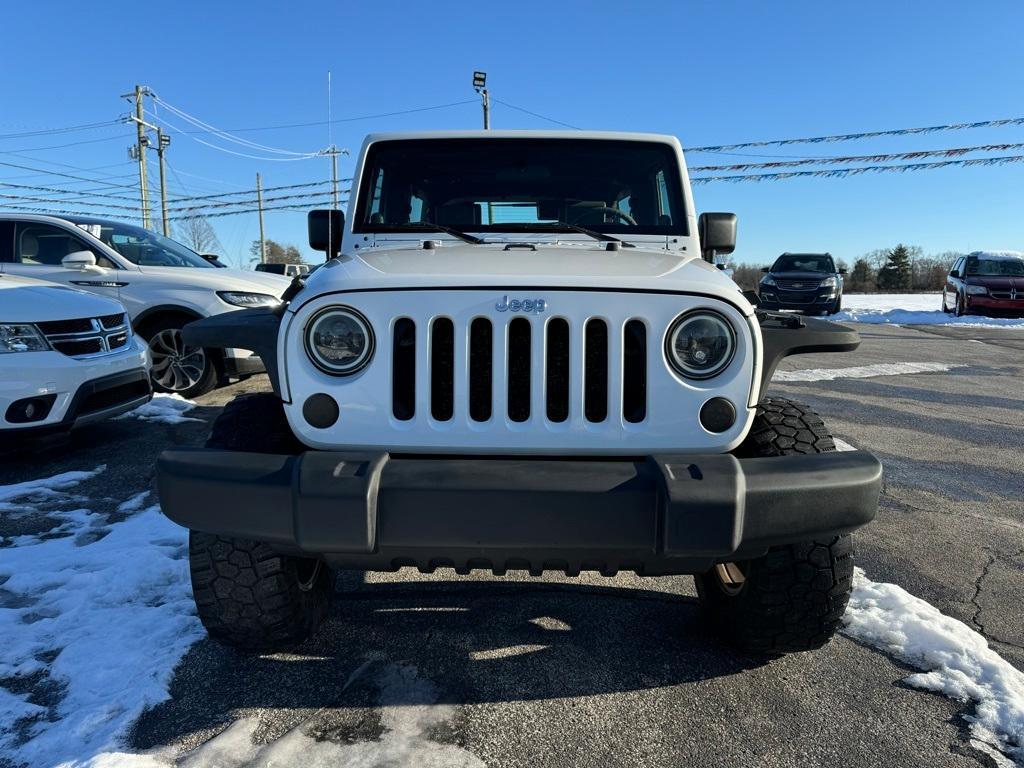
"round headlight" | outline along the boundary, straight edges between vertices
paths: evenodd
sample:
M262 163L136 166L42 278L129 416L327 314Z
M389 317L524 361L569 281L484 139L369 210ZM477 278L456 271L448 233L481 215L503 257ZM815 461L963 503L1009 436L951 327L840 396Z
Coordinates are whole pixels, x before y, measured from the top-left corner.
M316 314L307 326L305 341L307 353L314 364L321 370L329 374L342 376L356 373L367 365L372 357L374 349L374 338L370 324L363 315L349 307L331 307Z
M666 359L675 371L683 377L700 380L713 377L725 369L732 360L736 346L736 337L732 326L724 316L712 311L699 310L679 316L672 324L666 337L665 346Z

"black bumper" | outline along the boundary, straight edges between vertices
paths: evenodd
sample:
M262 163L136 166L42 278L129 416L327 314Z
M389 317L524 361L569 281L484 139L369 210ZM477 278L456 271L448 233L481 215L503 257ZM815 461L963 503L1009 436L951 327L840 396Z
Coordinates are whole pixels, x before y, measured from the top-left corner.
M571 575L587 569L609 574L625 569L648 575L704 572L713 562L760 555L773 545L831 536L863 526L874 518L883 469L875 456L861 451L741 460L729 455L657 456L636 460L413 457L312 451L298 457L193 449L165 451L158 460L158 484L163 513L176 522L194 530L264 541L284 552L314 554L335 566L389 571L406 565L428 570L449 565L462 573L478 567L501 573L508 569L563 571Z
M758 308L768 310L794 310L814 312L830 311L836 306L840 299L833 289L816 289L803 292L799 291L786 291L761 288L759 294L759 301Z

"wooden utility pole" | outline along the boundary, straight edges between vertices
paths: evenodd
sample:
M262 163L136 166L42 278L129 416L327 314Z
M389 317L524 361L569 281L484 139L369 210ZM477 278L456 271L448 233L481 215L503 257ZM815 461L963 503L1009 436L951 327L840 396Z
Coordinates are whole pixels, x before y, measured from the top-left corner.
M170 136L164 134L160 128L157 128L157 149L159 164L159 175L162 221L162 232L165 237L169 237L170 233L169 227L167 205L167 199L165 179L165 174L164 153L171 140Z
M338 152L337 148L332 145L332 150L331 154L332 158L332 196L333 208L337 210L339 201L338 182Z
M264 225L263 196L262 197L261 174L257 172L256 177L256 187L259 218L260 246L260 263L264 263L266 256L266 249Z
M148 142L144 120L144 112L143 97L149 92L144 86L136 85L134 89L135 111L136 115L137 139L136 157L138 162L141 206L142 210L142 223L145 228L150 228L150 214L146 159L146 149Z

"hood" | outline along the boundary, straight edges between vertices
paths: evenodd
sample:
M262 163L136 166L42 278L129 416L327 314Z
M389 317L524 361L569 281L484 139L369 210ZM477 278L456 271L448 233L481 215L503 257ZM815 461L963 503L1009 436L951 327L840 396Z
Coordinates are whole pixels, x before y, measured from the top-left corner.
M0 322L40 322L102 316L125 311L122 305L113 299L44 281L4 274L0 274Z
M207 288L219 291L244 291L271 294L279 297L291 282L291 278L267 273L227 268L200 268L145 266L138 269L145 274L166 277L168 281L182 285Z
M978 275L965 277L965 282L970 285L975 285L984 286L990 289L997 289L1009 290L1014 287L1020 289L1024 289L1024 276L995 276Z
M761 278L769 276L788 280L804 280L809 282L813 281L818 282L828 278L838 276L834 273L813 272L803 271L772 271Z
M377 289L477 287L512 288L520 287L616 290L656 290L703 293L722 297L748 310L739 286L720 270L696 256L660 249L639 247L608 251L603 243L583 244L534 242L529 245L504 242L481 245L445 243L433 249L424 249L421 244L366 249L334 259L311 275L306 282L306 291L321 293L359 289Z

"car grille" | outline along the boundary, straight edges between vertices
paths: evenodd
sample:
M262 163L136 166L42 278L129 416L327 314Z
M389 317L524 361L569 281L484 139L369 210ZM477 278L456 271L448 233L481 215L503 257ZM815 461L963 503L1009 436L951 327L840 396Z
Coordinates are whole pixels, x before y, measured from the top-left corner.
M555 424L566 422L572 412L582 412L589 423L604 423L612 412L621 414L626 423L641 423L647 415L647 333L645 324L636 318L625 323L620 350L610 350L607 322L595 317L575 326L564 318L554 318L545 323L543 318L514 317L502 324L478 316L469 325L466 338L456 338L456 327L448 317L429 320L429 333L418 335L430 347L426 356L430 370L425 397L416 397L417 320L402 316L392 323L392 414L399 421L410 421L416 414L416 402L429 402L431 418L436 422L452 421L455 411L455 351L457 343L468 351L467 411L471 420L482 424L492 419L495 392L505 392L504 413L511 422L522 423L532 418L532 405L538 401L532 387L543 386L544 414L536 414ZM570 385L571 349L576 344L584 349L582 402L573 404ZM609 358L622 360L619 402L609 403ZM505 382L494 381L495 343L503 347L496 351L507 360ZM542 361L543 375L537 377L532 369L536 359Z
M128 343L131 333L127 316L123 312L92 318L40 322L35 324L44 335L47 341L53 349L70 357L78 358L98 356L114 353L125 347Z
M774 278L778 289L789 291L801 291L816 290L820 285L821 280L805 279Z

